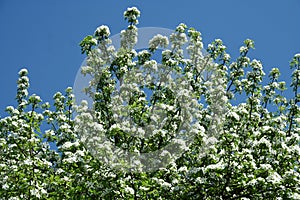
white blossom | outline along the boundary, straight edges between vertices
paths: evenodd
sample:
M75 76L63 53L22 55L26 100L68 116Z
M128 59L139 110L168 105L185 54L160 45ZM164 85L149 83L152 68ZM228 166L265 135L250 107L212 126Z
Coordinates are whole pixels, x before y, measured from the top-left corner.
M293 56L296 58L300 58L300 53L298 53Z
M125 187L125 192L133 195L134 193L134 189L128 186Z
M272 182L274 184L279 183L282 179L280 175L276 172L273 172L272 174L268 176L266 180Z
M149 42L149 47L150 49L154 49L154 50L158 48L158 47L165 48L168 46L169 42L167 37L165 36L160 35L162 34L158 34L152 38Z
M95 32L95 36L109 37L110 33L110 31L108 27L109 26L103 25L102 25L98 27Z
M2 189L4 189L5 190L9 188L8 184L6 183L2 185Z
M20 70L19 73L20 76L24 76L28 74L28 70L24 68Z

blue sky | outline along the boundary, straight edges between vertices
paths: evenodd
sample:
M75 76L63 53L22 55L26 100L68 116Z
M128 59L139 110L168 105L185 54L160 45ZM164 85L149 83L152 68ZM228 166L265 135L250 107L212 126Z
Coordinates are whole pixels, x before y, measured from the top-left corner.
M239 48L245 39L250 38L255 41L256 50L252 51L249 55L262 61L267 72L273 67L277 67L281 69L283 79L289 82L290 78L289 61L295 53L300 53L300 0L242 0L218 0L204 1L200 0L170 1L155 0L149 1L112 1L90 0L85 1L65 0L53 0L49 1L33 0L0 0L0 56L1 60L0 87L1 91L0 98L0 115L3 116L5 107L9 105L15 105L16 84L18 71L22 68L28 68L31 86L29 92L39 94L44 101L51 101L53 94L57 91L63 91L67 86L72 86L78 69L83 61L84 57L80 52L79 42L88 34L93 34L96 27L103 24L108 25L114 35L127 26L123 18L123 12L127 7L136 6L141 10L141 15L139 27L162 27L172 29L182 22L201 31L205 46L216 38L221 38L227 47L227 51L235 58L238 54Z

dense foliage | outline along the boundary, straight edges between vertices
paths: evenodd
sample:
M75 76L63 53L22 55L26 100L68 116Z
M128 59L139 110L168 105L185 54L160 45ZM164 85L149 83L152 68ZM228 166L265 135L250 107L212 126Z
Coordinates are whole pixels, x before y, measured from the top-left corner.
M54 104L44 103L38 95L28 95L29 82L27 69L23 69L19 72L16 107L10 106L6 109L8 116L0 118L0 199L277 199L300 199L300 173L299 169L300 147L300 93L300 54L296 54L289 64L293 71L290 86L293 92L293 97L289 99L283 95L287 86L280 78L279 68L273 68L268 75L269 81L263 80L265 75L261 61L247 57L248 51L254 47L253 41L247 39L241 48L239 57L233 62L220 38L209 44L204 55L201 33L181 23L169 38L159 35L155 36L149 43L149 48L138 52L134 48L137 41L139 11L135 8L130 8L123 14L129 25L121 34L121 46L118 50L114 49L109 38L110 32L107 26L100 26L93 35L87 36L80 44L83 53L87 54L87 62L81 72L92 77L90 84L84 91L93 99L93 105L88 106L85 100L77 107L71 88L67 88L64 94L58 92L53 96ZM146 159L134 165L125 162L126 158L115 154L117 150L122 155L129 151L134 158L141 158L146 155ZM158 151L173 142L182 153L173 155L173 149ZM148 165L163 157L167 158L156 168ZM156 54L160 48L164 48L158 62ZM149 152L159 152L158 157L149 157ZM55 145L58 149L51 149L50 145ZM184 54L186 44L188 56ZM184 134L191 134L188 139ZM98 140L102 143L93 143Z

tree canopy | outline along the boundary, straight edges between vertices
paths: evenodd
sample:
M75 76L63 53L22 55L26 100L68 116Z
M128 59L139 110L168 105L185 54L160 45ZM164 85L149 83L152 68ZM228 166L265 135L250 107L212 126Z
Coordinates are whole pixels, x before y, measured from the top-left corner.
M37 95L28 93L29 82L27 69L20 70L17 85L16 107L10 106L6 108L7 116L0 118L0 199L278 199L300 199L300 173L299 169L300 147L300 111L299 107L300 67L300 54L294 55L290 62L290 67L293 71L289 85L280 80L280 72L278 68L272 68L265 81L266 76L261 62L248 57L248 52L254 48L254 42L248 38L240 48L238 58L234 61L226 51L226 47L220 39L216 39L204 49L201 33L180 23L170 36L156 35L149 42L149 49L134 49L137 42L139 10L134 7L124 11L124 17L128 22L128 27L122 31L120 48L115 49L111 43L109 27L103 25L97 28L94 34L84 38L80 44L81 50L87 57L86 65L82 67L82 74L91 77L91 81L84 91L94 102L89 106L87 101L82 101L80 105L76 105L72 88L67 88L64 93L58 92L53 96L53 104L44 101ZM293 94L289 99L283 94L287 87L292 88Z

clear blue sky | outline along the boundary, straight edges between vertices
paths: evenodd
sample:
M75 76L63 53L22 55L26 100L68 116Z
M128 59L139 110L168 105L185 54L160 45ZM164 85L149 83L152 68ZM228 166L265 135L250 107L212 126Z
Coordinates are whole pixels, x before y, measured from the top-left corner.
M182 22L201 31L204 40L205 46L216 38L222 39L228 48L228 52L235 58L242 43L245 39L250 38L255 41L256 50L252 52L250 56L261 60L267 72L273 67L279 67L285 80L289 82L290 71L288 63L294 54L300 52L300 0L208 0L204 1L200 0L168 1L158 0L113 1L89 0L85 1L65 0L50 0L46 1L36 0L0 0L0 56L1 60L0 87L1 91L0 98L0 115L4 115L5 106L15 104L17 73L22 68L28 68L31 86L30 92L40 95L44 101L51 101L53 94L57 91L63 91L67 86L72 86L78 69L83 61L84 57L80 52L79 42L88 34L92 34L99 25L105 24L109 26L113 35L128 26L123 19L123 12L127 7L136 6L142 11L139 27L161 27L173 29Z

